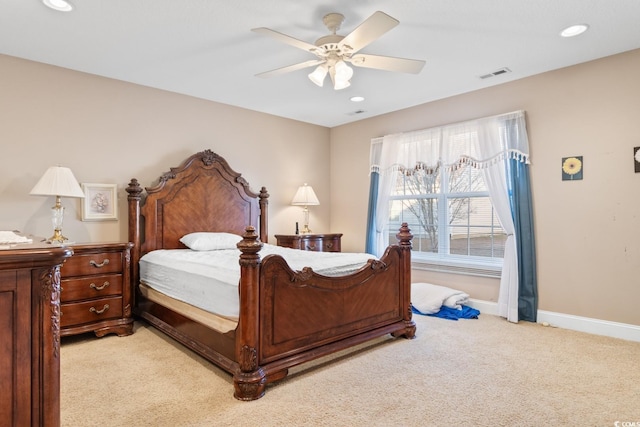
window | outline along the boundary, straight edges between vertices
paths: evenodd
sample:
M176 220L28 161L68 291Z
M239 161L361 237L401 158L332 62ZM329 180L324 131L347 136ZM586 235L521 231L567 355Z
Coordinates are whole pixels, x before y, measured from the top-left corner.
M462 165L453 171L438 167L433 170L417 169L399 172L389 200L389 245L396 242L395 234L403 222L407 222L414 236L413 243L413 261L428 268L449 271L453 270L493 276L493 272L498 272L502 264L506 234L499 221L490 199L481 170L475 169L467 165Z
M475 164L473 160L481 157L478 151L477 132L466 127L448 131L445 139L440 132L430 134L420 141L410 141L403 149L409 156L426 146L437 144L444 152L465 153L452 164L444 166L439 158L433 167L419 161L415 162L413 167L398 166L390 184L388 234L388 244L396 243L395 233L403 222L407 222L414 236L412 257L415 266L437 271L459 272L497 277L501 270L507 236L499 221L491 200L482 169Z
M404 133L389 134L371 141L369 202L365 251L381 256L389 243L395 243L395 235L401 222L407 222L414 235L412 261L412 268L500 277L500 289L498 299L499 314L516 323L519 318L535 321L537 301L535 250L529 172L529 150L524 110ZM520 289L527 290L521 296Z

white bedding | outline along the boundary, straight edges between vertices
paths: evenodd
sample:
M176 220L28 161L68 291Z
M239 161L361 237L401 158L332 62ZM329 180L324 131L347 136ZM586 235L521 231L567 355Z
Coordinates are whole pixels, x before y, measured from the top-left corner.
M239 303L238 286L240 278L239 257L241 252L236 249L201 251L186 249L177 249L173 250L158 250L145 254L140 260L140 274L141 282L168 296L231 320L237 321L239 314ZM266 244L259 253L263 259L268 254L282 255L293 270L300 270L304 267L311 267L316 273L328 276L338 276L350 274L362 267L374 255L359 253L309 252Z
M411 285L411 302L414 308L423 314L433 314L439 312L442 306L461 310L463 304L467 304L469 300L469 296L467 293L444 286L427 283L418 282Z

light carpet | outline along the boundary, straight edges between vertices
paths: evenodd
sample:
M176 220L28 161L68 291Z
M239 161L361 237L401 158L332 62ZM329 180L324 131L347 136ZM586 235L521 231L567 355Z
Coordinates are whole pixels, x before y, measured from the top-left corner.
M499 317L481 314L479 319L454 321L416 315L417 338L413 340L382 338L356 348L298 367L285 379L268 387L265 396L257 401L243 402L233 399L232 377L143 322L136 322L135 333L127 337L107 336L99 339L89 335L63 338L61 353L61 403L62 425L68 427L101 426L340 426L560 426L614 426L616 421L640 423L640 343L593 335L525 322L512 324Z

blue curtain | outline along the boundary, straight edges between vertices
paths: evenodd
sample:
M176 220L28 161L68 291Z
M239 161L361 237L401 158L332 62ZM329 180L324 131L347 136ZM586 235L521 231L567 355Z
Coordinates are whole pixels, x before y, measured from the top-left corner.
M535 245L534 234L532 200L530 188L529 165L523 162L513 159L510 160L511 194L511 206L514 222L518 263L518 277L519 281L518 296L518 316L520 320L536 322L538 302L536 264Z
M376 254L376 209L378 193L379 179L379 173L375 172L370 172L370 186L369 201L367 222L366 237L365 252L371 254Z

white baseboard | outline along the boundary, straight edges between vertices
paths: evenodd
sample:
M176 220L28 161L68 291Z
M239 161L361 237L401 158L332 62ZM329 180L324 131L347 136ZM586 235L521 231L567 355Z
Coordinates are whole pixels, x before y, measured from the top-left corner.
M537 323L546 323L553 327L557 327L572 330L623 339L633 341L640 342L640 326L596 319L542 310L538 310ZM479 310L482 313L493 315L498 315L497 303L489 301L471 299L468 305Z

